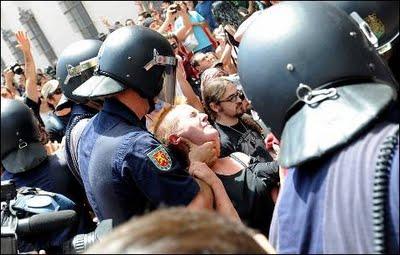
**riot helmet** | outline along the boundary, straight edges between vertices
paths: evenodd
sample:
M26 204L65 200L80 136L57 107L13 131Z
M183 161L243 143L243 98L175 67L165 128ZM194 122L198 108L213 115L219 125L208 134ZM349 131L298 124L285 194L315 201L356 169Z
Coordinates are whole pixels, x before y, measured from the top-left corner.
M12 99L3 99L1 101L1 158L3 166L8 172L15 173L25 172L35 167L48 157L45 148L41 143L40 139L39 122L35 117L31 109L22 102Z
M393 41L399 36L399 1L326 1L329 3L343 10L350 15L357 15L368 24L371 30L377 38L377 44L376 46L379 53L382 54L391 49ZM363 26L361 21L359 25Z
M156 96L163 97L159 99L173 104L175 93L175 77L176 59L172 48L167 39L157 32L140 26L129 27L120 28L109 34L99 50L98 57L98 65L96 68L95 75L73 92L74 95L92 98L99 98L113 95L130 88L138 92L141 97L153 100Z
M253 106L263 120L271 125L272 130L282 141L279 162L286 167L293 166L319 157L341 145L345 144L363 129L396 98L396 85L390 70L360 29L357 22L343 11L329 4L322 2L283 2L269 8L255 20L251 27L246 31L239 47L238 64L239 74L242 85Z
M58 106L68 101L67 99L71 100L77 103L87 103L87 98L77 96L72 94L74 90L93 75L94 70L97 65L97 55L102 43L100 40L87 39L78 41L71 44L62 52L58 60L56 70L56 78L60 83L64 96Z

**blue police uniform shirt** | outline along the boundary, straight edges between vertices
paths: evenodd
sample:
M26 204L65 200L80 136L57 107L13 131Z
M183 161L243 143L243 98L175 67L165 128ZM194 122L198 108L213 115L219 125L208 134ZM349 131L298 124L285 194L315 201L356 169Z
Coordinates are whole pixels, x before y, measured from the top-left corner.
M70 118L65 130L69 130L71 125L75 118L85 114L96 114L98 111L83 104L81 104L73 103L71 107L71 109Z
M290 168L276 205L270 231L270 241L279 253L311 253L315 254L322 253L374 253L373 243L372 206L373 181L379 147L387 136L392 135L399 124L380 123L369 132L343 149L335 153L326 159L296 168ZM391 167L387 205L388 215L386 219L386 235L388 239L388 253L399 253L399 146L397 145Z
M99 220L111 218L116 225L128 220L132 215L139 215L148 210L154 209L161 205L176 206L189 204L199 191L199 187L196 181L184 171L183 167L145 128L143 122L139 120L137 116L124 105L115 99L106 99L102 110L89 121L82 134L78 144L78 158L79 168L89 202Z
M79 185L70 173L65 160L64 155L62 150L57 150L55 154L47 156L49 157L36 167L25 172L13 174L13 173L8 172L6 168L1 177L1 180L8 180L13 179L17 188L25 186L30 187L35 187L47 191L62 194L76 203L80 201L79 197L81 196L76 189Z

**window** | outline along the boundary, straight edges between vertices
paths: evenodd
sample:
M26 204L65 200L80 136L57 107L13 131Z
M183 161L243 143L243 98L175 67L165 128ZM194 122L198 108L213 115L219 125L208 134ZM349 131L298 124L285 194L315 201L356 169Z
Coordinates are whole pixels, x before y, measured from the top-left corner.
M21 64L24 63L24 57L22 51L16 47L18 44L15 34L15 33L8 29L1 29L3 37L9 48L10 49L13 56L17 62ZM2 61L2 67L3 65L3 59Z
M18 8L19 10L19 16L20 14L19 20L26 30L32 43L35 47L41 51L41 53L45 55L50 64L54 64L57 60L57 57L53 49L47 39L36 20L33 14L30 10L23 10L22 8Z
M2 74L3 72L6 68L5 62L4 62L2 58L1 59L1 70Z
M59 4L63 12L67 17L70 23L73 25L74 31L79 31L85 39L98 39L98 32L86 10L81 1L58 1Z

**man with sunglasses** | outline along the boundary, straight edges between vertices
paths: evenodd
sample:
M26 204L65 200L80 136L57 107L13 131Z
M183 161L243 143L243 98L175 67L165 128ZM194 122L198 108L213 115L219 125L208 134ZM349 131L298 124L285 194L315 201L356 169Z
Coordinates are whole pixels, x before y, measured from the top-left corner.
M50 80L43 85L41 92L43 99L46 100L47 104L52 111L50 111L44 121L46 131L49 135L50 140L60 142L65 134L65 131L71 115L71 104L61 109L56 108L60 101L62 97L62 91L58 80Z
M221 142L221 157L227 156L236 151L242 152L255 158L261 162L266 162L273 161L265 146L264 139L264 131L261 127L250 115L246 114L243 105L245 98L243 91L239 90L238 87L230 77L219 77L206 83L202 91L202 96L205 109L214 123L215 128L219 131Z

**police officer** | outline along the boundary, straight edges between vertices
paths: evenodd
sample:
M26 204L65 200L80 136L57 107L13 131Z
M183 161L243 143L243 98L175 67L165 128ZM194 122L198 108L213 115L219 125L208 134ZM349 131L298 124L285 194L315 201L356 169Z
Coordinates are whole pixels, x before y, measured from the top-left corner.
M198 183L184 171L174 155L159 143L145 128L145 115L154 109L154 100L157 96L167 102L173 102L174 97L176 60L174 56L173 50L167 40L157 32L138 26L121 28L111 33L103 43L98 54L99 62L94 76L73 91L73 95L85 97L92 99L105 97L103 109L91 119L83 131L78 146L78 160L80 173L83 181L88 199L98 219L112 218L114 224L119 224L127 220L134 215L142 214L161 205L187 205L194 208L212 207L212 196L208 187L202 183L200 189Z
M361 19L367 24L372 33L369 33L369 36L373 37L375 36L373 44L378 53L386 60L394 75L397 81L399 81L399 72L394 72L398 65L400 43L399 34L399 1L326 1L329 3L343 10L352 16L356 16L359 20ZM364 27L361 21L361 27Z
M320 2L284 2L270 8L254 22L242 39L239 51L239 73L244 89L262 118L269 121L273 131L281 137L280 165L289 168L274 213L270 234L270 240L279 253L399 253L399 163L397 89L390 70L359 27L358 23L343 11L329 4Z
M59 58L57 63L56 74L56 78L61 85L63 96L55 109L63 109L66 107L71 107L71 114L70 119L66 128L65 137L65 144L64 148L65 156L69 168L72 172L83 188L83 183L78 170L77 145L80 136L89 119L95 115L101 108L102 102L98 100L91 100L81 97L72 95L72 91L74 90L93 75L94 69L97 64L97 55L103 41L88 39L78 41L73 43L64 49Z
M2 180L14 179L17 187L27 186L32 187L37 187L47 191L63 194L75 202L80 201L78 200L79 194L75 193L76 182L69 172L64 157L59 149L56 153L48 156L45 147L42 143L39 128L39 122L34 116L30 108L18 100L1 99L1 152L2 164L5 170L2 176Z
M33 111L25 104L18 100L8 99L1 99L1 159L4 170L0 180L9 180L13 179L17 188L24 187L24 186L38 188L47 191L61 194L70 199L75 203L76 207L68 209L74 209L80 217L77 233L84 233L92 231L95 227L87 217L82 213L83 209L80 204L82 198L82 194L79 190L79 185L69 171L61 150L56 151L56 153L51 155L47 154L45 147L42 143L39 127L39 122L34 115ZM61 245L61 241L66 241L64 234L54 234L51 244L55 242ZM42 206L49 206L43 203L31 205L37 209ZM64 205L60 204L61 208Z

